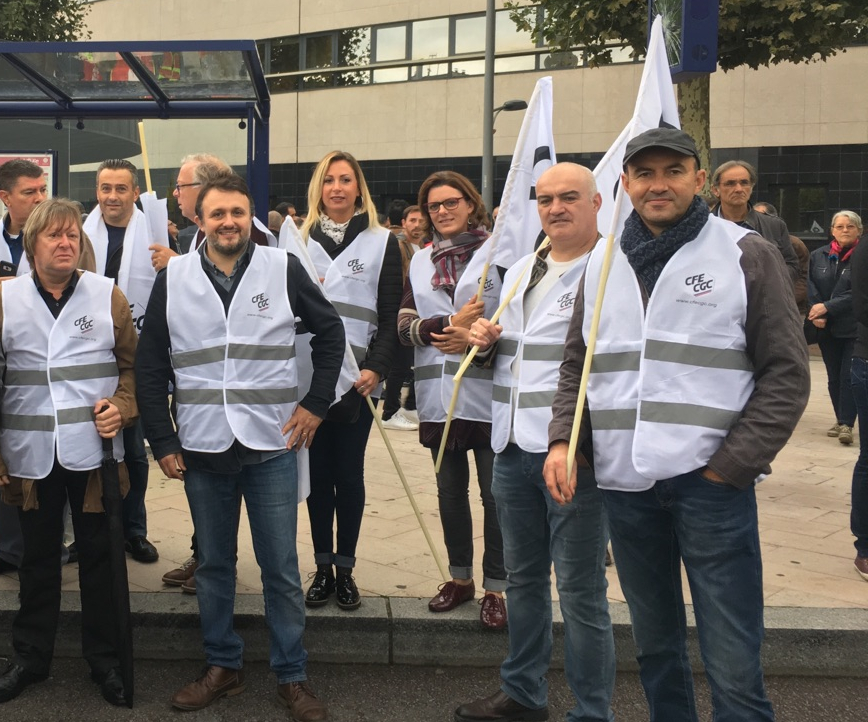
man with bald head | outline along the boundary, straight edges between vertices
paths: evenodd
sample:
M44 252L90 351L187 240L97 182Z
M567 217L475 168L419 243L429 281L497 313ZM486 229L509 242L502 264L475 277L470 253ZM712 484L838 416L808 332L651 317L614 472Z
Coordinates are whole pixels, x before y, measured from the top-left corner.
M458 707L455 720L548 720L546 675L552 652L551 568L554 563L565 633L566 677L577 703L566 718L571 721L613 719L610 707L615 671L614 646L606 596L605 557L607 538L600 491L590 468L580 468L575 496L567 505L556 502L548 491L542 472L548 449L547 430L566 338L578 287L589 253L598 239L597 214L602 202L591 171L573 163L557 163L536 181L536 200L543 229L551 242L527 270L531 256L517 262L507 273L502 287L509 290L523 272L518 290L496 326L481 318L471 328L471 341L495 367L492 409L492 447L496 453L492 489L503 536L508 606L509 653L501 668L501 689L491 696Z

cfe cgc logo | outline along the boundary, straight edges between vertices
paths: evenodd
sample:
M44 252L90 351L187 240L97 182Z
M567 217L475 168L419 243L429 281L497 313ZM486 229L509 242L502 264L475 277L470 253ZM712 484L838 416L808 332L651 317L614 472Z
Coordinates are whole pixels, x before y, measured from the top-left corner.
M87 315L85 315L75 320L74 325L77 330L83 334L87 334L93 331L94 325L94 321Z
M268 296L264 293L260 293L251 297L251 301L256 307L259 312L268 310L269 306L269 300Z
M357 274L363 272L365 267L364 263L360 262L358 258L347 261L347 266L349 267L353 274Z
M488 292L494 290L494 283L493 279L489 276L487 276L484 285L483 292ZM482 279L482 275L477 280L477 288Z
M563 311L568 309L574 306L575 302L575 293L571 291L559 296L557 300L559 310Z
M685 285L692 290L693 295L697 297L705 295L711 292L714 287L714 278L709 275L703 274L688 276L685 280Z

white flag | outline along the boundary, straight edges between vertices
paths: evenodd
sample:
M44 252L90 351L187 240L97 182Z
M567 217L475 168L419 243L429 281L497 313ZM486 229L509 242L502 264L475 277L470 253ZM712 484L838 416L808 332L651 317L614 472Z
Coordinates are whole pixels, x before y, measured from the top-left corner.
M489 263L508 268L521 258L534 250L534 245L542 229L536 204L535 184L539 176L556 162L552 125L553 101L551 77L547 76L538 80L531 98L521 128L503 193L498 216L489 244L491 256Z
M680 128L676 96L670 73L663 33L661 16L657 16L652 24L648 49L633 116L594 171L599 191L602 196L602 205L598 215L598 230L605 236L612 231L612 219L615 197L620 180L626 143L632 138L652 128L663 127ZM624 222L633 209L626 193L622 201L620 217L615 228L615 235L620 234Z

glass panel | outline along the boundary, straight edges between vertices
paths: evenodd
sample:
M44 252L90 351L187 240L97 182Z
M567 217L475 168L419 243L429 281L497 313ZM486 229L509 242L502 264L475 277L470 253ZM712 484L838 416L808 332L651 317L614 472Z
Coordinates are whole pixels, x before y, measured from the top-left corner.
M152 61L156 78L162 89L170 98L248 98L254 95L246 65L241 53L234 51L189 51L180 53L168 52L153 54Z
M384 27L375 29L376 45L376 53L375 62L382 62L405 59L406 55L406 25Z
M826 220L826 203L827 187L823 185L788 185L770 185L769 189L773 204L780 210L780 216L786 223L791 234L808 237L813 236L825 238L827 233Z
M300 70L300 53L299 42L297 38L283 37L271 40L271 62L269 73L281 73L292 72Z
M612 63L630 63L635 62L631 56L632 49L628 46L619 46L611 48ZM644 60L644 56L640 56L640 60Z
M16 55L21 60L41 74L65 93L78 99L102 99L116 97L122 99L150 98L150 95L135 75L117 53L70 54L66 53L25 53Z
M342 87L347 86L351 86L366 85L371 83L371 70L361 70L359 71L351 71L335 74L335 84Z
M495 73L501 73L527 71L536 70L536 55L528 55L526 56L520 56L504 58L495 58Z
M373 73L373 83L406 82L408 79L408 68L386 68L388 69L374 70Z
M268 77L267 81L269 89L272 94L278 93L293 92L297 91L299 88L299 76L285 76L283 77Z
M483 60L479 60L477 61L469 61L452 63L452 77L471 76L484 75L485 61Z
M334 34L320 35L306 38L306 46L305 69L324 68L333 66L333 60Z
M455 22L455 45L454 54L460 54L474 52L484 52L485 48L485 34L486 20L484 15L477 16L457 18Z
M433 63L424 65L415 65L411 67L410 80L418 80L440 76L447 76L449 73L449 63Z
M337 62L338 66L348 66L367 65L370 61L371 30L368 26L346 30L338 31L338 57Z
M510 11L505 10L496 12L495 21L495 33L496 35L495 46L497 52L530 49L535 47L530 31L519 31L515 24L509 17Z
M449 18L440 18L429 20L412 22L412 59L421 59L443 57L448 56ZM448 72L445 68L442 73L435 74L444 74Z
M578 54L574 52L566 52L558 51L547 54L540 55L540 68L547 70L568 69L578 67L580 62Z
M28 81L12 66L4 59L0 57L0 98L11 100L49 100L46 96Z

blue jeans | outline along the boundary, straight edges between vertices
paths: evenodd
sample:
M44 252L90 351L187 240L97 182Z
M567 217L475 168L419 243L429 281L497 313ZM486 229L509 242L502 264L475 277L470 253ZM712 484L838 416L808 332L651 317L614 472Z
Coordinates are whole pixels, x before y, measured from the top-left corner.
M189 469L185 475L185 488L196 530L199 553L199 565L195 574L202 632L207 664L233 669L241 669L243 662L243 642L233 628L236 552L239 500L243 495L247 510L256 560L260 567L263 584L266 620L271 633L270 664L280 684L305 680L307 654L303 646L305 615L296 544L297 522L297 469L295 452L289 452L257 464L247 465L237 474L219 474Z
M851 368L852 391L858 414L860 447L859 456L854 467L852 482L851 513L850 525L852 534L856 537L855 546L859 556L868 558L868 431L862 431L868 428L868 360L853 356Z
M764 632L762 572L754 486L741 490L729 485L707 481L696 471L657 482L650 490L635 492L603 491L619 578L630 611L641 679L649 706L651 722L697 722L692 675L687 655L685 611L680 568L683 561L692 596L702 659L711 689L715 722L754 722L775 720L764 689L760 652Z
M503 538L507 582L509 653L501 668L502 690L511 698L528 707L539 709L547 705L547 674L552 654L552 608L550 571L554 565L565 631L565 674L577 703L566 718L571 722L605 721L614 719L610 704L614 686L615 660L613 636L606 595L605 558L607 535L601 496L591 471L580 469L576 495L571 503L562 507L552 500L541 475L546 453L529 453L512 444L495 457L492 489Z
M137 536L147 536L147 515L145 503L145 498L148 482L149 463L144 440L142 423L140 419L133 426L123 429L124 459L129 472L130 488L128 493L123 502L123 519L125 538L130 539Z

